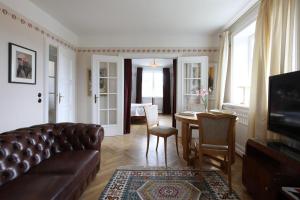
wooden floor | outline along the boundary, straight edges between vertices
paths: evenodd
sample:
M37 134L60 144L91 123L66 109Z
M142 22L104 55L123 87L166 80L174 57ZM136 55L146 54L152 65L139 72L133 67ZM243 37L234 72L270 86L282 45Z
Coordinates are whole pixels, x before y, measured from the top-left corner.
M140 166L164 166L164 156L163 141L161 140L159 145L158 152L155 151L156 139L155 137L151 137L148 159L145 158L146 148L146 125L131 125L131 133L132 134L112 137L105 137L102 144L101 151L101 169L83 194L80 200L97 200L105 186L106 186L116 168L127 165ZM236 161L232 168L232 174L233 188L242 200L251 200L242 184L242 161L240 157L236 156ZM182 157L182 153L181 140L179 140L179 144L180 157L177 157L175 145L175 138L168 138L168 148L167 152L168 158L168 167L186 167L186 163ZM160 116L160 125L171 125L171 120L169 116ZM209 164L204 168L211 168ZM219 173L226 178L223 172Z

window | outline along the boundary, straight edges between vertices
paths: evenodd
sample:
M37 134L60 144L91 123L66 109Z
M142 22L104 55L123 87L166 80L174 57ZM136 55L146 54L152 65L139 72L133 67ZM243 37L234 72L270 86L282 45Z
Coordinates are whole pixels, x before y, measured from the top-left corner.
M255 38L255 30L256 22L253 22L245 28L239 32L233 35L233 46L232 59L231 88L231 99L232 103L247 106L249 105L250 97L250 89L251 75L253 55L254 46Z
M149 69L145 69L143 70L142 87L142 96L145 97L163 97L163 75L162 70L157 69L153 70Z

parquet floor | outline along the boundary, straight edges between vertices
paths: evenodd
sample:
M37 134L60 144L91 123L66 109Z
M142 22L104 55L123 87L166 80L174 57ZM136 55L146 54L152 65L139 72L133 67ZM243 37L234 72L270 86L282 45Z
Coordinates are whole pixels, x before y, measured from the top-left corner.
M116 168L127 165L140 166L164 166L164 155L163 140L160 140L158 151L155 151L156 141L156 137L151 137L148 159L145 158L146 148L146 125L131 125L131 134L127 135L111 137L105 137L102 144L101 151L101 168L95 178L90 184L81 197L81 200L97 200L105 186L106 186ZM236 161L232 168L232 178L233 188L242 200L251 200L242 184L242 161L240 157L236 156ZM175 144L175 138L168 138L168 148L167 152L168 158L168 167L186 167L186 163L182 157L182 152L181 141L179 138L179 147L180 157L177 156ZM164 116L160 116L160 125L171 125L170 117ZM226 178L223 172L219 173ZM209 168L210 164L204 167Z

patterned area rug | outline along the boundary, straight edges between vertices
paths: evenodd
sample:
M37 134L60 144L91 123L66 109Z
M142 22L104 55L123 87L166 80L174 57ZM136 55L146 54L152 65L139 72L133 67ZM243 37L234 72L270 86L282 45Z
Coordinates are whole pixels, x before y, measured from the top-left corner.
M235 192L228 194L228 186L225 180L219 175L217 171L204 171L189 169L153 168L132 167L123 168L117 169L102 193L99 200L176 200L217 200L222 199L235 200L239 199Z

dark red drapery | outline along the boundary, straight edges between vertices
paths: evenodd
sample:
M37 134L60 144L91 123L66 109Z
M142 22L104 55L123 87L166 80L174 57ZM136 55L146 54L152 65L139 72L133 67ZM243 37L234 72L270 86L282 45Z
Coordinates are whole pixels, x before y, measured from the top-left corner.
M177 90L176 92L177 88L177 59L173 59L173 101L172 118L172 126L175 127L176 127L176 122L175 118L176 108L177 100L176 102Z
M124 134L128 134L130 133L131 117L131 102L132 84L132 60L130 59L125 59L124 62Z
M171 96L170 73L170 68L163 68L163 110L163 114L171 114Z
M142 80L143 68L139 67L137 68L136 83L136 103L142 103Z

